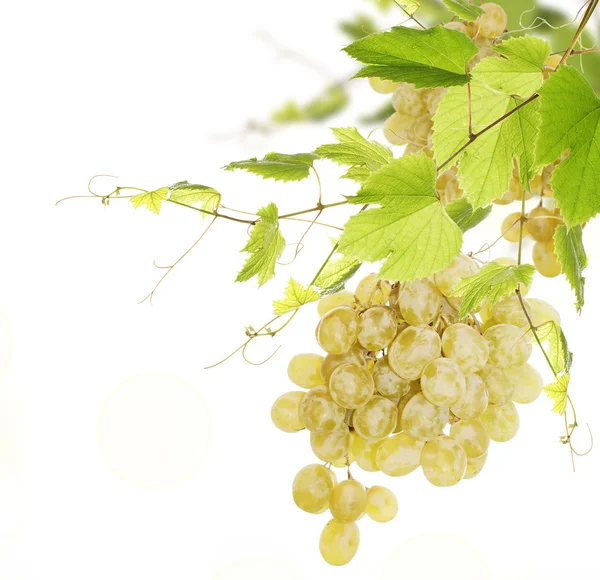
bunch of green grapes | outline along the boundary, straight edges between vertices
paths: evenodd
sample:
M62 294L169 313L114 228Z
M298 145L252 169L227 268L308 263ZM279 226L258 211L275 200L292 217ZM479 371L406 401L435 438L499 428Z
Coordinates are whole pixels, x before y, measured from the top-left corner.
M293 383L304 390L290 391L277 399L272 408L272 421L284 432L308 430L313 453L324 464L314 463L301 469L292 485L295 504L306 512L320 514L329 509L332 518L321 534L320 549L323 558L332 565L345 565L357 552L360 538L357 522L365 513L376 522L389 522L398 512L398 503L392 491L380 486L366 487L351 476L350 467L354 463L365 472L382 472L393 477L406 476L420 467L427 481L438 487L452 486L478 475L486 462L490 441L505 442L513 438L519 427L519 416L516 405L536 401L543 388L542 376L527 362L532 352L528 321L516 294L468 316L463 322L459 317L460 299L452 295L457 282L478 272L478 265L470 256L462 255L431 278L402 283L380 280L373 273L360 281L354 293L346 290L322 298L318 305L319 320L315 339L325 354L297 354L289 362L288 375ZM550 319L561 323L556 311L543 300L525 299L525 308L536 326ZM349 479L339 482L332 468L346 468Z

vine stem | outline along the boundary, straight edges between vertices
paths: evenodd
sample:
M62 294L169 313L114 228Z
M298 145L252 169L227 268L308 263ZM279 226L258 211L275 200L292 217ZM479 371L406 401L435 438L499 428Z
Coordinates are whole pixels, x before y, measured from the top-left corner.
M568 49L565 52L558 66L563 65L572 53L584 30L598 4L600 0L591 0L584 14L577 30Z

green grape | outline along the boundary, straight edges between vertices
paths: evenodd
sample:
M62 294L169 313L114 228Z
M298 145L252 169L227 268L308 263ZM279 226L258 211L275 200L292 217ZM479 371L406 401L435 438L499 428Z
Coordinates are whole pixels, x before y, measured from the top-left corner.
M529 328L529 323L518 296L515 293L501 300L494 305L491 310L492 317L502 324L509 324L524 328ZM531 307L527 299L522 299L528 314L531 312Z
M410 387L410 382L398 376L390 367L387 356L384 356L376 361L373 371L373 378L376 391L381 395L387 398L403 397L408 391Z
M378 447L376 453L376 461L377 465L382 472L390 476L403 476L408 474L415 470L420 464L420 457L424 443L413 439L404 433L398 433L382 441Z
M372 89L376 92L382 94L389 94L395 91L398 87L398 83L393 81L382 79L378 77L370 77L369 82Z
M400 146L408 143L410 139L409 133L411 132L417 118L405 113L394 112L385 122L383 128L383 134L389 143Z
M401 425L404 432L413 439L420 441L427 441L440 435L449 419L449 409L438 407L429 402L422 393L416 393L408 402L405 406L402 415Z
M325 383L328 384L333 373L338 367L344 364L354 363L360 366L366 366L366 356L367 352L358 344L356 344L346 353L339 355L328 354L324 359L320 371L321 375Z
M351 291L345 290L341 290L341 291L325 296L319 300L317 307L319 317L323 317L328 312L334 308L341 306L347 306L354 307L354 295Z
M513 402L511 401L504 405L498 406L490 404L480 418L480 420L483 424L488 432L491 439L497 442L504 442L508 441L514 437L518 431L520 422L518 412Z
M383 442L379 441L369 441L359 436L356 432L352 432L351 443L351 450L355 461L360 468L366 471L373 472L379 471L376 458L379 445Z
M350 435L349 427L344 424L330 432L322 433L311 432L310 437L310 441L311 447L316 457L325 462L345 464L348 453L350 440Z
M383 397L377 395L372 397L368 403L354 412L353 419L353 425L357 434L365 439L372 440L379 440L384 438L391 434L397 422L397 406L391 401Z
M341 482L333 488L330 498L329 505L332 516L340 521L350 522L358 519L365 511L367 500L367 492L364 486L356 480L351 479Z
M493 262L508 266L513 266L518 264L517 260L511 257L501 257L493 260ZM519 285L519 289L522 296L527 296L531 288L532 282L528 285L521 283Z
M300 407L301 419L307 429L312 432L323 433L330 432L338 428L344 423L345 415L345 410L334 402L326 386L319 386L312 389L305 395Z
M414 118L418 117L426 112L426 108L421 95L420 91L416 90L412 84L401 82L392 95L392 104L394 108L398 113L402 113Z
M421 465L425 476L429 482L438 487L444 487L456 485L464 477L467 466L467 456L465 451L461 445L451 437L443 436L439 436L425 443L421 457Z
M355 298L362 306L366 307L385 304L388 302L391 291L391 285L388 281L379 279L376 274L370 274L361 280L358 284L355 293Z
M322 317L318 324L316 332L316 337L317 341L323 350L330 354L345 354L356 343L358 334L359 320L358 314L351 308L346 306L341 306L331 310Z
M317 354L307 353L303 353L294 356L289 362L287 372L290 379L294 384L307 389L324 384L320 369L324 360L323 356Z
M543 390L544 382L540 373L528 363L521 366L505 368L505 373L515 388L512 397L512 401L522 404L527 404L536 400Z
M499 324L485 330L484 337L489 342L489 359L492 364L501 368L506 368L510 366L520 366L526 363L532 352L532 346L524 334L522 329L513 325L503 324Z
M390 346L388 352L388 360L391 367L396 374L407 380L416 380L420 377L426 364L430 361L440 356L441 350L441 341L439 335L430 326L410 326L398 334Z
M551 240L559 223L553 211L546 208L538 206L530 211L527 216L528 220L527 224L529 232L532 238L539 242L547 242Z
M521 233L521 226L520 224L521 212L513 212L504 219L501 226L501 230L503 238L510 242L514 243L519 241ZM528 234L527 222L523 226L523 238L525 238Z
M465 474L464 479L471 479L475 477L480 473L484 466L488 456L488 451L481 456L477 458L468 458L467 463L467 469Z
M495 3L485 3L480 6L486 12L478 17L475 23L477 26L479 31L479 35L489 39L493 39L503 34L507 26L507 15L504 9L499 5Z
M457 404L451 407L452 414L461 419L476 419L484 412L487 407L489 399L487 389L481 377L474 373L469 373L465 375L466 388L464 396Z
M528 300L531 310L530 315L533 326L537 328L549 321L554 321L559 327L561 324L561 319L559 314L555 308L547 302L543 300L535 298L529 298Z
M453 360L457 363L463 373L468 373L479 372L485 365L489 356L489 347L487 342L482 335L473 328L465 324L458 323L450 326L444 331L442 338L442 349L444 356Z
M332 398L338 405L347 409L356 409L365 405L372 398L374 391L374 384L373 377L367 369L354 363L340 365L333 373L329 381L329 391Z
M362 313L360 317L360 322L358 330L358 342L369 351L377 351L386 348L396 336L397 328L397 320L396 316L391 308L384 306L374 306Z
M301 418L300 410L301 404L306 393L297 391L293 391L281 395L274 403L271 410L271 415L272 421L277 428L285 432L293 433L304 429L304 425Z
M335 474L330 470L319 464L312 464L304 467L298 472L293 482L292 489L294 501L299 508L309 513L318 514L322 513L328 509L331 493L337 482Z
M416 380L409 383L409 388L406 394L402 396L399 400L397 405L398 413L397 423L393 433L396 433L402 431L402 426L401 422L402 418L402 414L407 404L414 395L421 392L420 380Z
M442 304L442 296L433 282L428 279L425 278L408 282L403 285L399 294L398 304L403 319L411 325L428 324L433 321L439 312Z
M452 293L457 283L463 279L475 275L479 269L476 262L471 257L461 254L456 258L444 269L434 275L434 280L437 287L444 296L448 297L452 297Z
M319 547L321 555L328 564L336 566L342 566L349 563L355 555L358 549L360 541L360 535L358 527L355 522L343 522L333 519L328 522L320 536Z
M368 489L367 496L366 512L369 517L376 522L383 523L391 521L398 514L398 503L395 494L390 490L382 486L373 486Z
M450 436L454 438L464 449L468 458L477 458L487 452L490 442L490 437L484 425L476 418L471 420L462 420L452 425L450 429Z
M429 402L440 407L450 407L458 403L464 397L466 386L465 377L455 361L445 358L439 358L431 361L425 366L421 379L421 387L423 394Z
M541 275L552 278L558 276L562 271L560 263L559 263L554 250L554 240L552 239L547 242L536 242L533 247L532 254L533 261L536 268Z
M515 391L515 387L509 378L505 368L501 368L490 363L488 363L481 372L481 376L486 386L490 404L499 405L503 405L510 401Z

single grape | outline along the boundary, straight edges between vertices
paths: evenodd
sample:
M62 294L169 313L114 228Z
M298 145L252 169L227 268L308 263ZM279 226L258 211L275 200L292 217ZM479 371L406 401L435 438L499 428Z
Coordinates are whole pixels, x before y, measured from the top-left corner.
M394 112L385 122L383 128L383 134L389 143L400 146L408 143L410 139L409 135L417 118L405 113Z
M357 434L365 439L372 440L379 440L384 438L391 434L396 425L397 419L397 406L391 401L383 397L377 395L372 397L368 403L359 409L356 410L353 416L353 425Z
M412 84L401 82L392 95L392 105L396 111L414 118L418 117L426 112L426 108L421 97L420 91L416 90Z
M399 433L383 440L376 450L376 464L381 471L390 476L403 476L408 474L415 470L420 464L420 457L424 443L413 439L404 433Z
M440 407L450 407L458 403L463 397L465 393L466 385L465 377L456 362L447 358L439 358L431 361L425 366L421 379L421 387L423 394L429 402Z
M287 372L290 379L294 384L307 389L324 384L320 370L325 357L320 355L309 353L303 353L294 356L289 362Z
M435 283L442 294L447 297L451 297L456 284L463 279L475 275L479 269L477 263L471 257L461 254L456 258L444 269L434 275L434 279Z
M328 522L320 536L319 547L321 555L328 564L336 566L342 566L350 562L355 555L358 549L360 541L360 536L358 527L355 522L343 522L333 519Z
M481 372L481 376L486 386L490 404L503 405L510 401L514 393L515 387L507 375L506 370L490 363L488 363Z
M430 89L425 89L422 96L422 100L426 107L430 117L433 117L437 110L439 103L447 91L447 89L443 88L434 88Z
M502 236L509 242L518 242L521 234L521 228L520 224L521 212L513 212L507 216L503 221L501 227ZM523 237L528 236L527 222L523 226Z
M489 400L488 392L484 382L480 376L474 373L469 373L465 375L466 388L464 396L457 404L451 407L452 412L457 418L468 420L477 418L484 412L487 407Z
M386 304L389 299L391 291L391 285L388 281L379 279L376 274L370 274L361 280L358 284L355 293L356 300L364 307Z
M487 452L490 442L490 437L484 425L477 419L471 420L462 420L452 425L450 429L450 436L454 438L464 449L468 458L477 458Z
M559 222L556 218L554 212L544 207L538 206L530 211L527 216L528 220L527 224L529 233L533 239L539 242L547 242L552 239Z
M358 332L358 342L369 351L376 351L384 349L389 345L396 335L397 329L397 318L392 309L385 306L373 306L361 314Z
M521 366L505 368L504 370L507 376L515 388L512 397L512 401L522 404L527 404L536 400L541 393L544 385L543 379L540 373L528 363Z
M463 373L468 373L479 372L485 365L489 357L489 347L487 342L482 335L473 328L463 323L458 323L450 326L444 331L442 338L442 349L444 356L453 360L457 363Z
M335 308L341 306L347 306L354 307L354 295L351 291L345 290L341 290L341 291L325 296L319 300L317 307L319 317L323 317L326 313Z
M347 409L357 409L365 405L371 398L374 392L374 384L373 377L367 369L354 363L350 363L339 366L333 373L329 381L329 391L332 398L338 405Z
M477 458L467 458L467 469L465 474L464 479L471 479L475 477L480 473L484 466L488 456L488 451L481 456Z
M360 468L366 471L373 472L379 471L379 468L377 464L377 450L382 441L372 441L364 439L355 432L352 432L351 443L351 450L355 461Z
M405 406L402 415L401 425L404 432L413 439L420 441L427 441L440 435L449 419L449 409L438 407L429 402L422 393L416 393L408 402Z
M421 457L421 464L425 477L434 485L440 487L445 487L455 485L464 477L467 466L467 456L465 451L461 445L451 437L443 436L439 436L425 443Z
M340 427L344 423L345 415L345 410L334 402L326 386L319 386L312 389L307 393L301 403L300 410L301 419L307 429L312 432L323 433L330 432Z
M479 29L479 35L489 39L493 39L503 34L507 26L507 15L504 9L499 5L495 3L485 3L480 6L486 12L478 17L476 21L475 21Z
M527 299L523 298L523 306L517 295L513 294L501 300L494 305L491 310L492 317L502 324L509 324L524 328L529 328L529 322L523 308L524 304L527 313L531 313L531 307Z
M518 264L517 260L511 257L501 257L493 260L495 262L500 264L509 266ZM519 284L519 289L522 296L527 296L531 288L532 282L528 285L525 285L522 283Z
M383 523L391 521L398 514L398 503L395 494L390 490L382 486L373 486L368 489L367 496L366 512L369 517L376 522Z
M356 343L358 334L359 320L358 314L351 308L346 306L340 306L330 311L321 318L316 329L316 337L317 341L323 350L330 354L345 354Z
M508 441L514 437L518 431L520 422L518 412L513 402L511 401L504 405L498 406L490 404L480 418L480 420L483 424L488 432L491 439L497 442L504 442Z
M420 380L416 380L409 383L409 388L406 394L402 396L399 400L397 405L398 413L397 423L393 433L396 433L402 431L401 418L402 420L402 414L407 404L414 395L421 392Z
M329 505L332 516L338 520L349 522L357 520L365 511L367 500L367 493L365 487L357 481L352 479L341 482L333 488L330 498Z
M543 300L535 298L529 298L528 301L531 309L530 314L533 326L537 328L549 321L554 321L559 327L561 324L561 319L559 314L555 308L547 302Z
M324 359L320 371L325 383L328 384L333 373L338 367L344 364L354 363L360 366L366 366L367 361L366 358L367 351L365 350L357 343L346 353L339 355L328 354Z
M328 509L331 492L337 483L336 475L330 470L319 464L312 464L304 467L298 472L293 482L292 488L294 501L299 508L309 513L318 514L322 513Z
M500 322L493 318L491 318L485 322L481 327L481 332L485 334L485 331L493 326L500 324Z
M310 441L311 447L316 457L324 462L337 463L341 462L345 464L348 453L350 440L348 425L344 424L330 432L322 433L311 432L310 437Z
M389 94L395 91L398 87L398 83L393 81L382 79L378 77L370 77L369 82L372 89L376 92L382 94Z
M441 341L439 335L430 326L410 326L398 334L390 346L388 352L388 358L389 364L395 373L404 379L413 380L420 378L426 364L441 355Z
M405 283L401 289L398 300L398 304L403 319L411 325L428 324L433 321L440 310L442 302L442 296L436 286L431 280L425 278Z
M520 366L526 363L532 352L532 346L525 335L522 329L513 325L505 324L499 324L485 330L484 337L489 342L489 359L492 364L501 368L506 368L510 366Z
M536 268L541 275L551 278L559 275L562 270L561 266L555 253L554 240L552 239L547 242L536 242L533 247L532 254L533 261Z
M293 391L281 395L274 403L271 410L271 415L272 421L277 428L285 432L293 433L304 429L304 425L301 418L300 410L301 404L306 393L297 391Z
M381 395L387 398L403 397L408 391L410 387L410 382L398 376L390 367L386 355L376 361L373 371L373 378L376 391Z

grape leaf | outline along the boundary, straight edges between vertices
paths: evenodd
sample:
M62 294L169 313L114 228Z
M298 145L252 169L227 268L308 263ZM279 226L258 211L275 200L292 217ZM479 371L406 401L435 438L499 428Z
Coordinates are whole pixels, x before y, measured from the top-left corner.
M492 205L483 208L479 208L475 210L465 198L460 198L454 200L447 205L446 206L446 211L453 221L465 232L473 228L488 217L492 210Z
M272 112L271 118L274 123L282 124L286 124L304 121L306 117L300 105L295 101L292 100L287 102L279 108Z
M583 270L588 266L588 260L582 240L582 230L581 226L577 226L569 228L563 224L556 229L554 237L555 247L555 253L561 266L562 271L565 275L576 295L576 308L579 313L584 305L584 291L585 279L583 276Z
M280 300L273 301L274 314L278 316L282 315L297 309L304 305L318 300L320 297L319 293L312 288L303 286L291 277L286 288L284 298Z
M547 344L546 352L552 365L552 367L556 373L569 372L572 364L573 355L569 350L566 338L560 326L551 320L539 326L536 331L540 341Z
M568 389L570 381L570 374L564 374L559 376L558 375L556 382L544 387L544 391L553 402L554 402L553 411L561 415L566 412L568 393Z
M169 189L168 187L163 187L159 189L135 195L131 198L132 205L136 208L143 206L154 213L158 215L162 207L163 202L167 197Z
M330 86L320 95L307 104L304 108L304 115L310 120L319 121L330 117L342 110L348 103L348 93L338 84Z
M285 246L285 241L280 231L277 207L273 202L257 211L261 219L252 228L248 242L242 250L251 254L246 261L242 269L238 274L235 281L239 282L249 280L256 275L259 285L263 285L275 275L275 265L277 260L281 255Z
M520 283L527 285L531 284L536 269L531 265L506 266L492 261L481 268L477 274L460 280L456 285L453 292L453 296L462 298L459 313L460 317L464 318L472 311L480 306L485 300L491 307L503 298L507 297L515 291Z
M357 40L366 36L367 35L377 32L377 26L371 17L363 14L357 14L352 20L342 21L338 24L340 29L353 40Z
M431 87L448 87L458 85L464 85L470 81L467 66L470 61L478 52L477 46L469 37L462 33L439 26L430 29L420 30L399 26L388 31L370 35L351 44L344 49L349 55L366 65L354 77L378 77L384 79L413 83L416 88Z
M347 280L348 280L354 275L361 265L359 261L351 256L342 256L328 262L325 267L315 280L315 284L320 290L322 295L330 294L336 292L342 288Z
M214 212L219 206L221 199L221 194L213 188L204 185L192 184L186 181L181 181L169 187L169 201L184 203L188 205L199 205L205 210L209 212ZM206 217L205 213L202 217Z
M366 166L362 165L363 166L354 166L349 168L347 172L340 177L343 178L350 179L354 181L359 183L363 183L370 176L371 172Z
M479 15L485 14L485 10L468 2L465 0L442 0L443 4L454 14L459 18L468 21L474 21Z
M242 169L260 176L264 179L271 178L277 181L300 181L308 176L314 160L319 157L311 153L289 154L283 154L271 152L266 154L262 160L258 160L254 158L248 160L233 162L224 167L225 170L232 171L236 169Z
M600 170L600 101L584 76L574 68L563 66L549 77L540 91L542 99L540 110L541 124L537 153L540 163L549 164L559 159L564 152L570 150L569 156L556 167L552 177L553 194L568 226L580 225L592 218L600 211L600 181L597 176Z
M372 262L385 260L379 273L382 278L405 281L428 276L440 270L459 254L462 242L462 232L447 214L435 191L436 168L432 159L422 155L412 155L392 161L370 176L356 195L347 199L351 204L378 204L382 207L361 212L349 219L339 240L340 251L359 260Z

